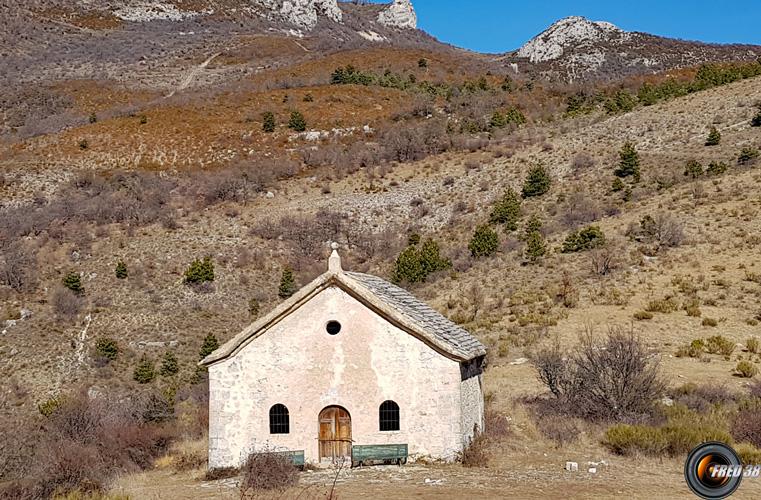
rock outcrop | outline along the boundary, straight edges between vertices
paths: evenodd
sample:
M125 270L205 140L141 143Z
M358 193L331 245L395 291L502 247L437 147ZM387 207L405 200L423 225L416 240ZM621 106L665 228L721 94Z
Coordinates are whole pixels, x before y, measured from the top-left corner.
M317 24L319 16L324 16L335 22L341 22L343 17L341 9L339 8L337 0L263 0L263 3L270 4L270 8L279 13L282 19L290 23L307 29L311 29Z
M610 23L591 21L583 17L575 16L562 19L552 25L546 30L520 48L517 53L518 57L528 58L533 63L555 60L562 57L566 49L580 44L597 42L624 37L627 33Z
M413 6L411 0L395 0L392 4L380 12L378 18L378 22L383 25L388 27L404 29L417 29L417 16Z

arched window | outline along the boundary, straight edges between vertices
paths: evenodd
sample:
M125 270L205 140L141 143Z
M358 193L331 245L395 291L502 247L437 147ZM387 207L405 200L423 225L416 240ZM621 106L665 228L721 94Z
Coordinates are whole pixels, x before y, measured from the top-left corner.
M270 408L269 415L270 434L289 434L289 413L287 407L281 404L276 404Z
M381 403L379 410L379 423L380 431L396 431L400 430L400 417L398 404L391 400Z

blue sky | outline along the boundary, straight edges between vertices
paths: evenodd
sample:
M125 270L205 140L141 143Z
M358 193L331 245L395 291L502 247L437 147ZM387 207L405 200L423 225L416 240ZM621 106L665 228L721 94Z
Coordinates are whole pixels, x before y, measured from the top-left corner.
M761 44L761 0L630 0L626 1L608 0L551 0L543 1L521 0L411 0L418 13L420 27L443 41L459 46L483 52L504 52L517 48L558 19L572 15L580 15L595 20L609 21L628 31L641 31L663 36L708 42Z

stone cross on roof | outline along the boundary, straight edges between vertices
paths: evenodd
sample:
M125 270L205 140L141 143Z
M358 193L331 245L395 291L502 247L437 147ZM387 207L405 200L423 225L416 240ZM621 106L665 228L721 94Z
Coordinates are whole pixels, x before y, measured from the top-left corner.
M341 262L341 258L338 252L339 244L336 242L331 243L332 252L329 258L328 263L328 271L334 273L342 273L343 271Z

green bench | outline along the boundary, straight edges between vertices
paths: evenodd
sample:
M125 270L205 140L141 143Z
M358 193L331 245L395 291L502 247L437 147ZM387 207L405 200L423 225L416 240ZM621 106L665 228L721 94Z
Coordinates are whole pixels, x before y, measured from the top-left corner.
M277 451L272 453L280 455L286 457L291 461L294 466L301 467L305 466L305 459L304 450L293 450L291 451Z
M374 462L395 463L399 465L406 464L408 457L408 444L390 444L388 445L354 445L352 448L352 466L362 466L369 462Z

